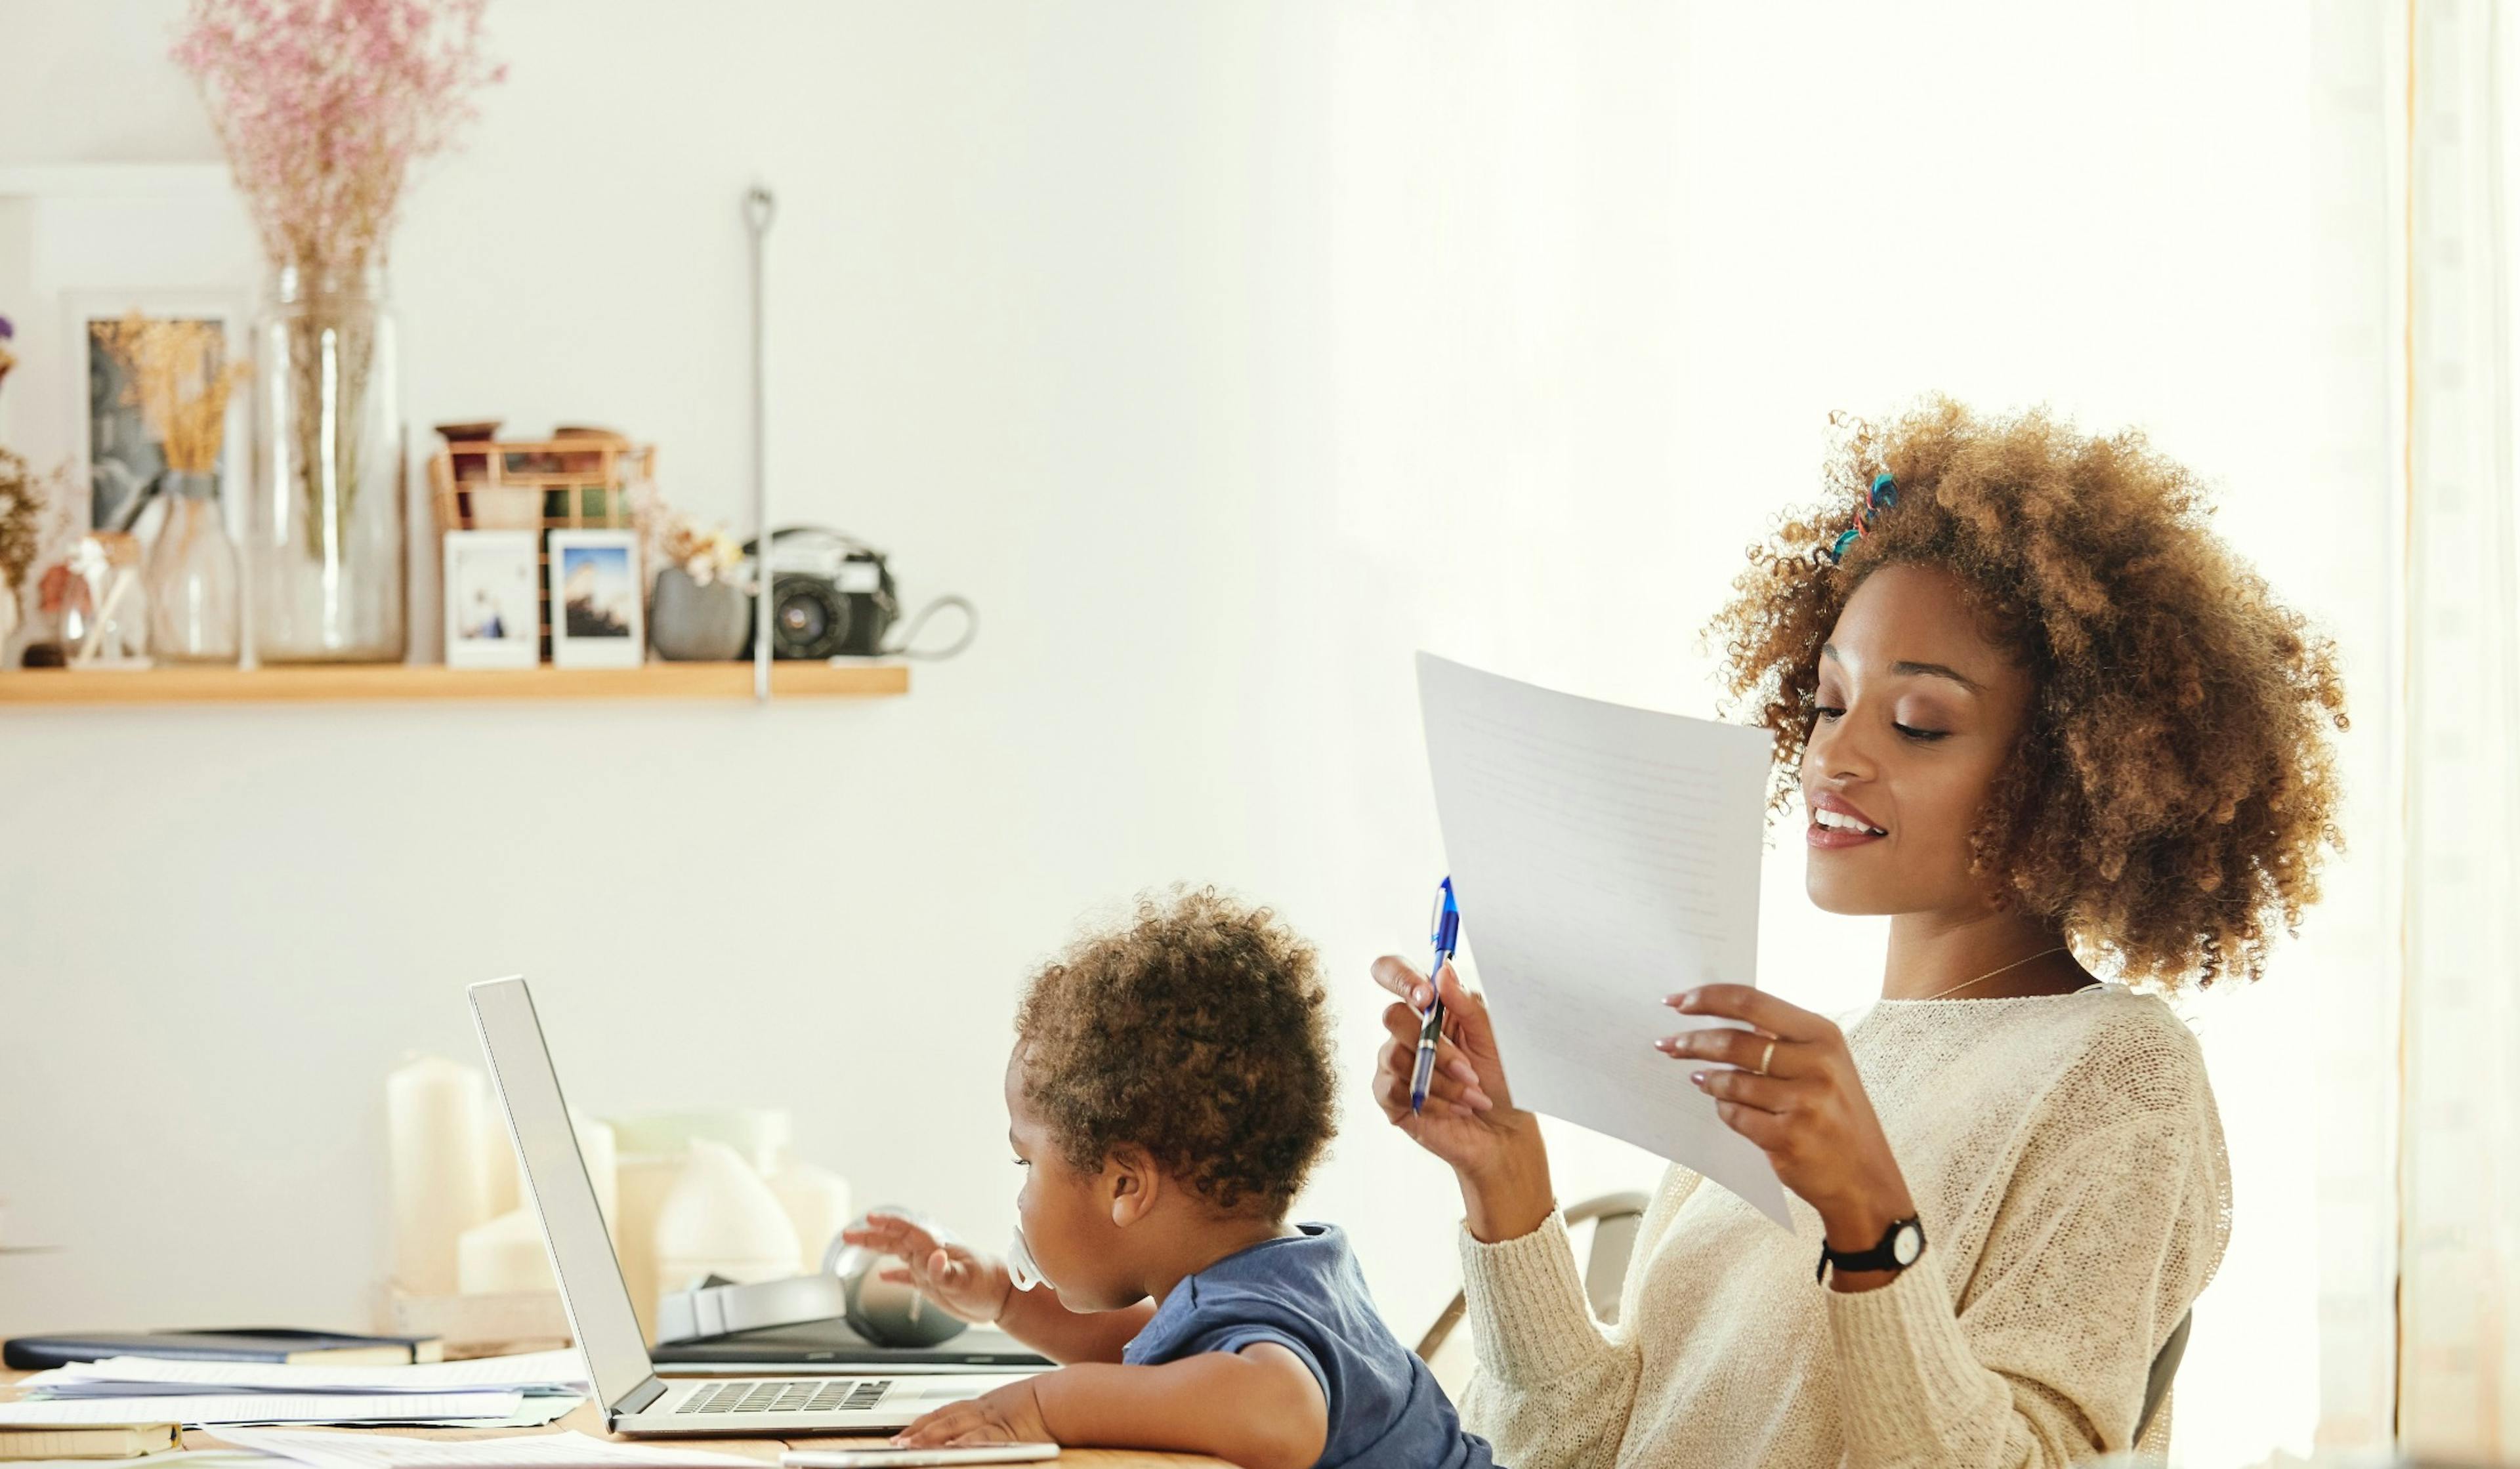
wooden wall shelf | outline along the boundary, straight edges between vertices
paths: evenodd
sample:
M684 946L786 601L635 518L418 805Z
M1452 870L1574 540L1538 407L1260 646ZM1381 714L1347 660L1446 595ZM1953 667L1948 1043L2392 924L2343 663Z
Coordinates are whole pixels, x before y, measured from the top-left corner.
M265 703L468 700L735 700L752 696L754 669L750 662L658 663L624 669L458 670L440 666L352 665L273 667L253 670L168 668L135 671L0 670L0 705L89 705L185 703ZM878 697L907 694L910 671L900 664L832 665L798 661L773 666L773 697Z

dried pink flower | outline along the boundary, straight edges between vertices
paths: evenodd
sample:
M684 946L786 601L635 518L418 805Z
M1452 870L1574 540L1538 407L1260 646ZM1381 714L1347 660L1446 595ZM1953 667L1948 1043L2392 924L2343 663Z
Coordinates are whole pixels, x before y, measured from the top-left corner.
M194 0L171 54L196 76L271 261L340 281L382 260L410 166L448 148L458 130L478 114L472 99L478 88L504 80L505 68L483 59L480 43L484 0Z

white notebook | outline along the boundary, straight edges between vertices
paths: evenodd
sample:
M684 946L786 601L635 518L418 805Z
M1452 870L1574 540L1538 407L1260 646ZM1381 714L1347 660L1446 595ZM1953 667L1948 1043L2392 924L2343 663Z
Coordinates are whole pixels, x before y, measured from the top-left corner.
M456 1419L504 1420L518 1413L524 1399L518 1393L465 1392L461 1393L382 1395L259 1393L0 1402L0 1428L30 1426L45 1427L165 1421L193 1426L266 1423L362 1424L433 1422Z

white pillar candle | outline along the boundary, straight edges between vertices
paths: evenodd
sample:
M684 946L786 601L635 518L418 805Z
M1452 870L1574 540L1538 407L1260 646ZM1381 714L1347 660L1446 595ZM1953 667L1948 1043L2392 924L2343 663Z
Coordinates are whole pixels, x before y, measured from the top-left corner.
M682 1154L622 1153L616 1163L617 1209L610 1221L613 1244L636 1313L644 1332L652 1342L656 1327L658 1288L655 1262L655 1222L664 1200L679 1177L684 1161Z
M800 1249L798 1273L819 1273L829 1245L850 1220L850 1190L844 1179L831 1171L812 1164L791 1163L769 1178L768 1183L796 1231Z
M518 1208L465 1231L458 1242L458 1287L466 1295L557 1290L539 1223L530 1210Z
M523 1192L521 1164L509 1134L505 1111L494 1096L488 1096L480 1110L478 1161L482 1174L483 1205L492 1219L518 1208Z
M457 1240L464 1231L489 1219L480 1158L481 1113L487 1105L485 1081L477 1071L438 1056L419 1056L407 1060L388 1074L386 1091L394 1279L403 1290L422 1297L454 1294L457 1281Z

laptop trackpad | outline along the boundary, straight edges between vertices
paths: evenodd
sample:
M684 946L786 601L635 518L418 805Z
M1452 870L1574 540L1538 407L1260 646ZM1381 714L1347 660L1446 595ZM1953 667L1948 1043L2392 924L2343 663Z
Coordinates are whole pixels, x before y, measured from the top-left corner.
M914 1406L932 1407L976 1397L990 1388L957 1379L904 1377L895 1379L893 1387L879 1402L887 1409Z

